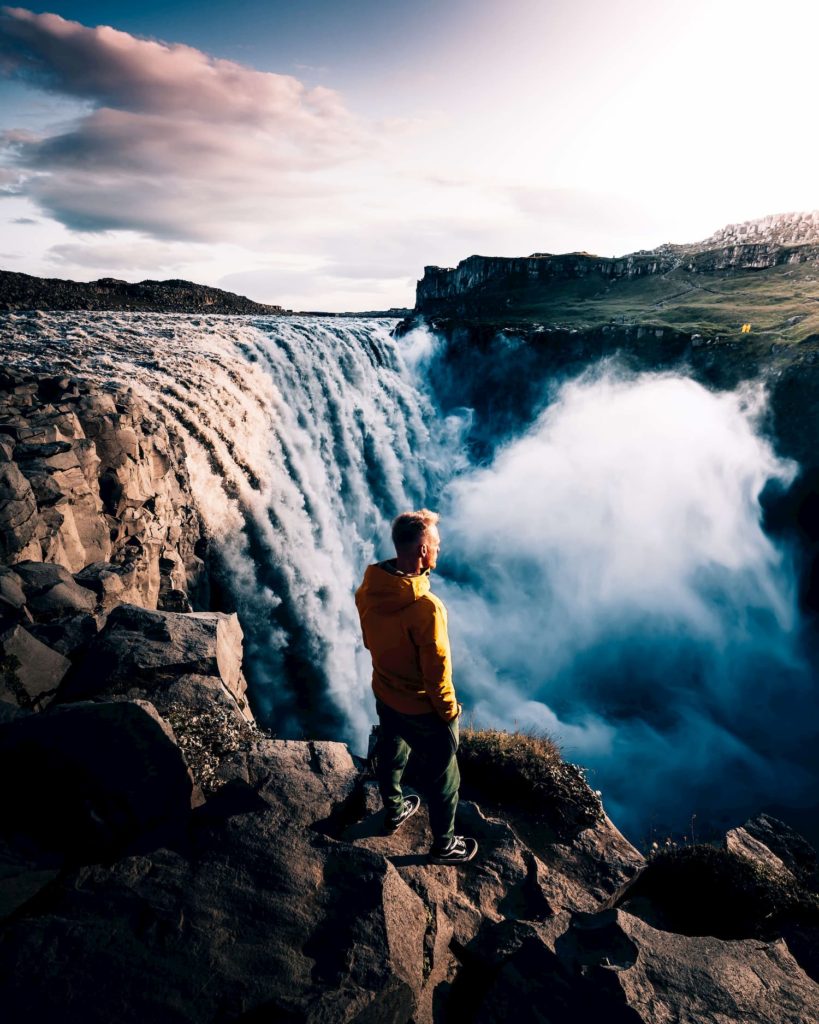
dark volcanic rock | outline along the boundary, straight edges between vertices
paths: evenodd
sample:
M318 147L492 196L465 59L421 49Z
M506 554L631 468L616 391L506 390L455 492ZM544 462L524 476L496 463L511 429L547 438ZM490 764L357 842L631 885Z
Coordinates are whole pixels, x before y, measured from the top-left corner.
M190 593L196 603L203 579L203 563L196 553L202 543L202 527L194 506L184 458L169 427L126 386L98 386L77 378L22 375L10 369L4 372L5 387L0 388L0 558L7 563L31 561L59 564L73 574L97 565L81 582L91 586L106 611L117 601L130 600L149 607L161 605L165 597L178 609Z
M0 567L0 602L8 608L19 609L25 604L26 600L20 576L12 570L5 567Z
M60 1021L87 1024L110 1021L203 1024L226 1021L363 1021L403 1024L411 1019L420 985L425 916L422 905L386 861L365 851L350 851L328 839L292 828L282 834L270 813L234 817L198 843L194 861L165 849L150 858L132 857L112 866L83 869L51 893L48 912L11 924L0 943L0 990L6 1012L14 1018L50 1019L58 1007Z
M70 667L70 661L59 652L50 648L20 624L16 624L5 630L0 636L0 658L2 662L2 672L0 676L0 700L28 709L41 709L49 704Z
M819 260L819 244L784 245L774 242L727 244L717 239L712 243L686 246L664 245L653 251L640 251L620 257L602 257L583 252L559 254L535 253L527 257L489 257L474 255L462 260L456 268L425 266L423 278L417 284L415 312L427 315L450 315L483 318L501 316L510 297L556 286L571 294L572 283L585 280L601 282L664 275L681 268L697 275L726 270L761 270L792 263L813 263Z
M34 839L42 846L80 860L95 860L113 856L136 842L156 846L160 840L174 836L185 826L191 806L192 785L189 773L171 732L148 702L121 701L110 703L83 703L52 709L42 714L19 719L0 727L0 774L7 782L0 833L8 836L21 835Z
M511 1019L558 1024L604 1020L613 1024L656 1024L660 1020L684 1024L722 1024L751 1021L755 1024L806 1024L814 1019L819 1005L819 987L800 969L782 941L764 943L752 940L730 942L706 936L693 938L660 931L621 911L608 911L594 915L575 915L569 928L553 942L535 933L525 937L486 985L488 990L474 1018L477 1024L500 1024Z
M281 306L261 304L232 293L182 280L146 281L135 283L109 278L86 283L57 279L45 279L14 272L0 271L0 310L135 310L176 313L191 312L242 314L276 314L284 312ZM44 389L46 396L53 393Z
M735 833L741 831L771 851L798 880L809 883L816 880L817 866L817 854L811 845L798 833L786 824L767 814L762 814L744 823L741 830L733 830Z
M650 860L645 869L619 896L618 903L631 913L637 914L653 925L687 935L710 934L725 938L767 937L780 932L784 923L794 920L809 924L819 924L819 898L797 884L791 872L772 869L768 860L751 860L746 856L704 845L696 845L660 853Z
M83 613L54 619L44 623L35 623L27 627L30 633L52 649L73 661L82 657L91 641L98 633L97 621L93 615Z
M37 503L29 482L12 461L0 461L0 543L0 555L5 560L13 560L35 550L30 544L37 528Z
M79 614L93 612L96 606L95 597L88 589L78 584L67 570L61 565L30 561L15 563L15 572L21 580L26 599L27 606L38 621L46 621L75 613Z
M135 687L150 691L185 675L211 676L219 679L241 709L246 710L245 692L246 683L242 674L242 632L237 616L217 612L189 614L153 611L124 603L116 607L109 615L104 629L92 643L86 657L72 677L67 692L60 698L75 699L106 693L124 693Z

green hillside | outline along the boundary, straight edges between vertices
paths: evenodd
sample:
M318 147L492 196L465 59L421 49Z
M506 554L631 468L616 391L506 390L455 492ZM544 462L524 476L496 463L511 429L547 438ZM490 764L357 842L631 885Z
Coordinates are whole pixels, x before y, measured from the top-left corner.
M819 267L811 262L760 269L731 269L706 272L677 268L663 274L611 278L598 272L574 279L532 282L506 277L487 282L471 298L475 320L501 316L505 322L540 323L563 328L588 329L608 323L668 327L691 334L742 338L741 326L750 322L752 336L775 343L794 343L819 334Z

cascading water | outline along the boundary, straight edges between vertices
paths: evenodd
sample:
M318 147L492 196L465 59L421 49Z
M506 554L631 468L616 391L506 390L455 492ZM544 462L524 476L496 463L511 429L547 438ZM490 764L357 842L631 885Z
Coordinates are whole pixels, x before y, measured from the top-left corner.
M360 750L372 720L369 662L363 651L352 595L366 564L385 553L389 521L398 511L434 500L452 470L455 445L431 444L429 425L435 416L389 333L390 322L132 314L53 314L9 317L7 335L18 360L43 369L81 374L100 380L127 381L181 433L199 510L214 540L223 586L245 629L247 673L257 716L282 736L317 735L354 740Z
M679 827L687 817L751 814L780 802L804 803L816 779L816 688L801 658L790 565L761 530L759 495L769 481L786 486L793 472L756 433L762 391L716 394L681 376L619 373L610 366L547 393L548 405L536 421L473 467L463 452L468 410L445 419L435 366L444 343L423 329L395 342L389 321L71 313L6 316L5 347L17 360L44 369L129 382L181 433L199 509L212 535L228 600L238 609L246 635L246 667L256 714L282 736L321 736L349 740L360 751L373 716L368 655L361 646L352 595L367 562L389 555L388 522L401 509L425 504L442 510L443 551L435 586L449 606L458 691L480 724L545 729L562 742L568 755L590 766L618 823L639 835L657 812ZM802 745L782 744L786 731Z

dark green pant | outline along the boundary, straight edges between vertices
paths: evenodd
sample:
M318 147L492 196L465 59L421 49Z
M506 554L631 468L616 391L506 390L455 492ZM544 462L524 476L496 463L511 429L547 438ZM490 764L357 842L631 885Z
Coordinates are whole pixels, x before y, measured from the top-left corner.
M417 762L420 779L428 801L430 825L435 843L446 841L453 836L460 778L456 755L459 739L458 718L448 724L435 713L411 715L401 713L376 700L376 706L380 723L379 735L375 751L377 777L383 802L388 814L398 815L403 799L401 781L411 750L414 756L413 763Z

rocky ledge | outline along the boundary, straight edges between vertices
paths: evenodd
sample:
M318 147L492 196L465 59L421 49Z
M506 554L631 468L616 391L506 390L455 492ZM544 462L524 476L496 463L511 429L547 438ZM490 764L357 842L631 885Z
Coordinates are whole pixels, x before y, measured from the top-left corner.
M479 838L480 856L466 868L433 866L426 855L431 836L423 809L392 837L382 836L382 810L369 764L340 743L278 740L257 727L246 699L241 628L235 615L188 610L202 573L196 550L201 532L172 434L131 391L96 391L82 381L6 376L2 423L4 548L0 588L2 687L0 691L0 768L7 788L0 828L0 999L5 1019L108 1023L340 1022L416 1024L474 1021L617 1022L813 1022L819 1015L819 912L815 854L805 840L765 815L728 832L722 848L696 847L645 858L614 827L578 769L558 761L537 805L506 769L480 762L478 738L465 730L459 829ZM511 780L500 804L496 780Z

